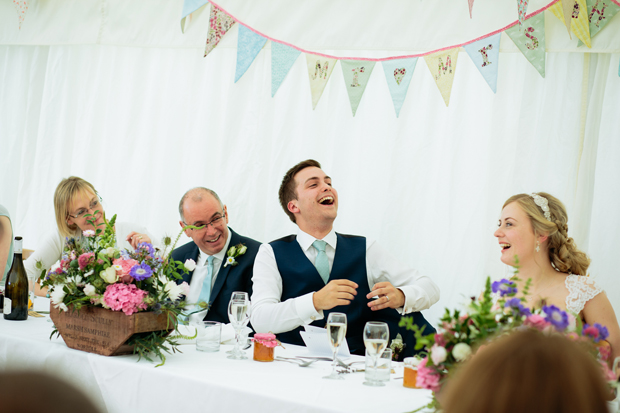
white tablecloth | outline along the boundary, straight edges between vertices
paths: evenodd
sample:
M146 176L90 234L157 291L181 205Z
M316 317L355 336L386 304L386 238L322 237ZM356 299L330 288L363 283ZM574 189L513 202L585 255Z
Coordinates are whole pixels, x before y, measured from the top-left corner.
M329 361L320 361L305 369L286 362L261 363L253 361L251 350L247 350L248 360L227 360L224 352L233 346L222 346L219 353L196 352L194 344L178 346L182 353L168 354L165 366L154 368L155 364L144 360L137 362L138 357L133 355L106 357L69 349L61 338L49 339L53 324L46 318L30 318L25 322L6 321L0 316L0 370L36 369L62 377L86 392L104 412L158 412L169 411L194 412L201 411L224 412L373 412L407 412L428 403L430 391L404 388L401 380L390 380L386 387L375 388L362 385L364 373L346 374L343 381L325 380L321 378L330 372L331 367ZM305 353L305 348L286 344L286 349L276 348L276 356L291 356ZM36 308L42 310L49 305L46 299L36 299Z

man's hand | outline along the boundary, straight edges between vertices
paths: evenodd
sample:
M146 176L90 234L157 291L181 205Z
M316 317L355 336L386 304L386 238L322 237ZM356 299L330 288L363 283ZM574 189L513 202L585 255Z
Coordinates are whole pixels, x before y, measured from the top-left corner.
M314 306L317 311L328 310L341 305L349 305L351 301L357 293L356 290L358 286L356 283L346 279L340 279L336 280L332 280L321 289L313 294L313 302Z
M366 304L374 311L380 310L386 308L399 308L404 306L405 302L405 297L402 291L394 286L389 282L379 282L374 285L370 293L366 297L371 300L374 297L379 297Z

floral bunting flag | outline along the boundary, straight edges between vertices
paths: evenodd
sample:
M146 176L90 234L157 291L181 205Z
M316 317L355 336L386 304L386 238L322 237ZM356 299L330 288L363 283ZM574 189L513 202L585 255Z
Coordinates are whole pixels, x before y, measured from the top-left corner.
M588 16L586 0L569 0L574 1L574 5L571 11L571 17L572 23L570 24L571 30L588 48L591 48L591 41ZM556 2L550 9L556 17L562 21L563 19L562 0L559 0L557 4ZM566 0L566 4L571 3L567 0Z
M544 79L545 75L545 63L546 53L545 34L544 13L540 13L524 21L524 30L520 31L516 25L504 31L513 41L528 60L536 69Z
M353 116L355 116L358 107L373 69L375 65L374 61L341 60L341 65L345 84L348 94L351 106Z
M215 48L222 38L235 23L234 19L226 14L214 5L212 5L210 15L209 28L204 57L205 57Z
M206 0L184 0L182 13L181 26L182 33L184 33L191 20L191 14L199 9L209 2Z
M518 4L518 15L519 29L521 29L527 13L527 9L529 0L517 0Z
M271 42L272 58L272 97L273 97L301 52L298 50L286 45L276 42Z
M405 59L402 59L383 61L382 64L388 86L393 102L397 117L398 117L406 96L418 58L409 58Z
M312 106L314 110L320 99L326 85L326 84L330 77L337 60L316 55L310 54L306 54L306 58L312 97Z
M597 34L598 34L620 9L620 7L611 0L586 0L587 6L589 25L590 37L592 38ZM580 39L577 46L581 46L583 43Z
M239 24L237 52L237 57L235 77L235 83L243 76L267 41L267 38L261 36L251 30L245 26Z
M472 17L472 12L474 1L475 0L468 0L468 4L469 8L470 20Z
M18 16L19 26L19 30L21 30L21 26L24 20L25 20L25 16L28 10L28 1L26 0L13 0L14 5L16 9Z
M499 58L499 48L501 36L501 32L497 34L467 45L464 48L494 93L496 93L497 87L497 82Z
M424 58L430 71L447 106L449 105L450 96L459 52L459 47L425 56Z

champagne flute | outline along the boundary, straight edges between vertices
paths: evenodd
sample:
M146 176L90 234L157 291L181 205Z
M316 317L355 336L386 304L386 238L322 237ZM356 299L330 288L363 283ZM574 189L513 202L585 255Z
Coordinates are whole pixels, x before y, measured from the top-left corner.
M333 351L333 356L332 371L330 375L323 377L325 379L334 379L341 380L344 378L338 374L336 370L337 361L336 356L339 347L345 338L347 327L347 318L345 313L330 313L328 317L326 327L330 345Z
M384 383L376 379L377 361L387 346L389 335L389 329L386 323L382 322L367 322L364 328L363 337L368 356L371 357L373 368L373 374L369 377L367 374L367 381L363 382L364 385L373 386L385 386Z
M228 313L229 319L235 331L235 346L231 354L226 358L239 360L248 359L244 352L240 350L240 344L239 342L242 330L249 322L251 309L249 296L247 292L233 292L231 295L231 299L228 308Z

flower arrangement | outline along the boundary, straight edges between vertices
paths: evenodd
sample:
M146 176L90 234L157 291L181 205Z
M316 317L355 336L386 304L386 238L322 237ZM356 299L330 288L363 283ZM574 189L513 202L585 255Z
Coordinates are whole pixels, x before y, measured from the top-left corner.
M441 408L436 396L458 365L468 360L479 350L495 338L516 329L533 328L548 334L561 334L572 340L577 341L600 362L603 373L611 388L616 386L615 378L606 361L610 353L609 345L605 340L608 336L607 329L600 325L582 325L580 320L552 305L533 310L524 306L525 298L516 298L517 290L515 282L504 279L493 283L487 278L484 292L480 298L472 297L465 312L446 310L437 333L424 336L418 326L414 325L411 317L404 317L399 324L414 331L416 339L416 350L424 348L425 356L418 366L416 387L433 390L433 399L429 404L417 410L428 409L438 412ZM528 294L530 279L524 286L524 297Z
M101 225L106 227L83 231L81 239L67 238L60 265L47 271L42 271L41 279L43 287L48 287L52 305L62 311L78 311L84 307L101 307L114 311L121 311L127 315L143 311L152 311L157 314L167 313L169 326L178 332L178 317L186 304L181 298L189 292L189 285L184 282L179 285L176 281L188 270L183 263L171 260L165 253L171 243L169 236L164 240L165 248L163 252L156 249L149 243L140 243L134 251L117 248L114 227L116 214L110 220ZM155 354L161 361L161 366L166 362L164 352L176 352L178 343L165 330L146 333L134 334L126 344L134 345L134 352L152 362L149 354ZM94 227L95 223L91 215L90 222ZM60 333L55 329L52 335Z
M227 258L225 264L224 262L224 267L225 267L229 265L234 266L238 265L238 262L234 259L242 255L247 251L247 247L241 243L237 245L230 247L228 251L227 252Z

